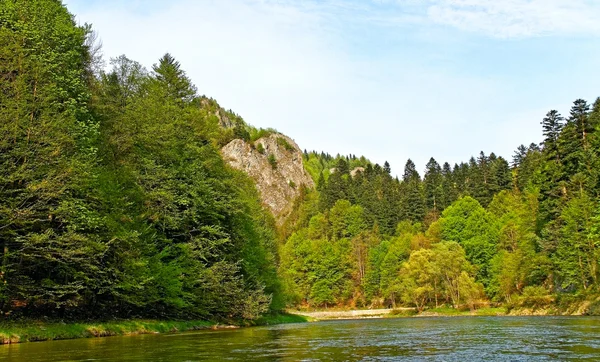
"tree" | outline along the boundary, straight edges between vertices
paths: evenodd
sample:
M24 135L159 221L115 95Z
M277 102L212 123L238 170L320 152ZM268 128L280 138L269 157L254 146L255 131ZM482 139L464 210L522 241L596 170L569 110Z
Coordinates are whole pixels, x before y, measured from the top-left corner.
M432 250L422 249L411 254L409 260L403 264L400 273L400 279L398 289L400 292L402 300L407 303L413 303L420 313L424 308L430 299L433 298L436 290L436 279L440 273L435 262L435 255Z
M467 260L477 268L476 277L478 281L483 283L488 288L490 284L490 272L489 274L490 263L497 251L498 233L497 227L493 216L486 211L476 200L470 197L465 197L460 199L450 206L443 212L440 221L441 233L443 241L453 241L458 243L465 249Z
M164 85L165 94L168 96L183 102L191 102L196 95L197 90L181 68L180 63L173 58L169 53L167 53L161 57L158 64L154 64L152 68L153 70L155 80Z
M403 198L402 202L404 215L410 220L416 222L422 221L425 215L424 197L422 187L421 180L414 163L410 159L406 162L403 178L402 188L403 194Z
M560 163L559 145L558 144L559 137L564 125L564 118L555 110L550 110L546 115L542 122L543 134L545 138L543 143L544 147L544 151L549 157L554 159Z
M584 193L570 200L562 211L559 220L561 225L560 236L556 253L555 261L560 279L560 287L567 290L578 289L587 289L592 285L597 285L599 273L598 266L600 241L596 237L594 225L594 216L595 202Z
M443 207L444 195L442 171L440 165L432 157L427 164L423 183L424 185L425 201L427 209L437 212L443 211Z
M0 13L0 134L0 250L2 254L3 294L0 298L0 308L5 312L11 311L14 300L25 307L23 313L65 314L67 309L77 309L90 303L96 294L102 292L110 278L102 269L102 255L108 247L99 234L104 227L94 187L94 168L98 161L96 142L98 137L98 122L93 118L88 105L90 99L88 66L91 60L90 50L86 44L90 27L76 25L71 14L57 1L42 0L27 2L8 0L2 2Z

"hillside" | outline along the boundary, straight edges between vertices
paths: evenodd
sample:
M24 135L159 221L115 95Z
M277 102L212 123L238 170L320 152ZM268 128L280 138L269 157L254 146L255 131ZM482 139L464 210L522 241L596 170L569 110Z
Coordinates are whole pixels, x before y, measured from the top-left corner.
M124 55L112 59L104 70L89 26L80 26L59 0L5 1L0 12L0 293L0 310L6 318L71 319L151 318L168 319L253 319L289 306L320 307L414 306L419 310L442 306L473 309L492 303L514 308L541 308L586 305L584 313L597 313L600 308L600 98L593 103L578 98L565 118L555 109L541 116L544 143L518 147L511 161L494 153L479 152L478 156L453 165L430 158L423 175L409 158L400 177L392 177L390 163L374 164L365 158L302 151L292 138L271 129L258 129L246 123L242 117L200 93L174 56L166 52L150 69Z

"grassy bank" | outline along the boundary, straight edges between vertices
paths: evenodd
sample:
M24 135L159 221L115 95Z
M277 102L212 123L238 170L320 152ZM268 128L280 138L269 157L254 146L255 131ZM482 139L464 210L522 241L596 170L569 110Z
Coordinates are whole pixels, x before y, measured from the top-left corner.
M225 324L208 321L168 321L146 320L132 320L101 322L69 323L55 322L51 323L38 321L14 322L6 322L0 323L0 344L71 339L130 335L143 334L170 333L208 329L231 328L242 326L250 326L269 325L289 323L300 323L308 321L304 317L282 313L274 313L262 317L254 321L229 321Z
M283 324L300 323L304 323L310 321L310 318L303 316L294 314L284 313L272 313L274 314L269 314L261 317L255 321L251 322L251 325L259 326L270 325Z

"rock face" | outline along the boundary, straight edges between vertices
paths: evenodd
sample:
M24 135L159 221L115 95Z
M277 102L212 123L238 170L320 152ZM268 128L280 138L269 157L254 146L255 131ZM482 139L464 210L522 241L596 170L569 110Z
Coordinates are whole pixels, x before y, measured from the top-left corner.
M350 173L351 177L355 178L358 173L363 173L365 172L365 168L363 167L357 167L350 171Z
M236 126L233 120L231 120L226 111L222 108L212 99L206 98L202 98L200 102L202 107L206 109L210 109L214 111L214 115L218 118L219 126L225 129L232 128Z
M291 210L292 202L299 194L301 185L311 188L314 187L314 182L303 166L302 152L294 141L282 134L272 134L256 141L252 144L240 139L235 139L221 149L224 158L232 167L244 171L254 180L261 195L262 202L271 210L278 222L282 222Z

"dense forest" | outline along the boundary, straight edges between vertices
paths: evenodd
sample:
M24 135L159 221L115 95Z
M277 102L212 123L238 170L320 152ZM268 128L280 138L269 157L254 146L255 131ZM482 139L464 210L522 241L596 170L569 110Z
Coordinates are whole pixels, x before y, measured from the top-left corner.
M1 260L0 309L4 314L69 318L129 317L194 318L222 317L254 318L270 308L282 308L276 271L276 237L272 218L262 207L251 179L227 166L219 154L219 144L234 131L221 131L215 114L216 102L199 96L177 61L168 53L149 69L123 56L111 60L110 70L105 72L92 28L78 25L59 0L2 0L0 7L0 241ZM232 113L229 118L243 122Z
M305 152L305 161L312 175L317 178L317 191L306 191L297 203L295 213L284 227L283 235L286 240L281 249L280 274L290 303L311 306L348 305L358 307L367 306L414 305L419 311L428 306L446 305L475 308L490 300L510 306L541 306L556 302L568 303L597 297L600 253L600 209L598 201L600 187L600 98L592 105L581 99L575 101L567 118L553 109L540 121L544 138L543 145L519 146L510 164L505 158L482 152L465 163L441 165L431 157L422 178L411 159L407 161L401 180L390 176L390 164L374 165L363 158Z
M389 162L381 166L365 158L304 151L303 164L317 185L315 189L302 188L291 215L279 225L263 206L252 179L228 166L218 150L235 137L251 142L276 131L256 129L199 92L174 57L167 53L149 69L123 55L106 63L90 25L79 26L60 0L0 0L0 296L0 312L10 317L103 318L255 318L271 310L281 310L287 306L328 307L415 306L418 310L439 305L475 308L491 301L511 306L543 305L595 298L599 294L600 202L600 98L593 105L579 98L565 118L554 109L541 119L542 145L519 146L511 162L490 152L454 166L431 158L422 177L412 160L407 161L401 178L392 177ZM224 113L231 124L220 124L219 113Z

